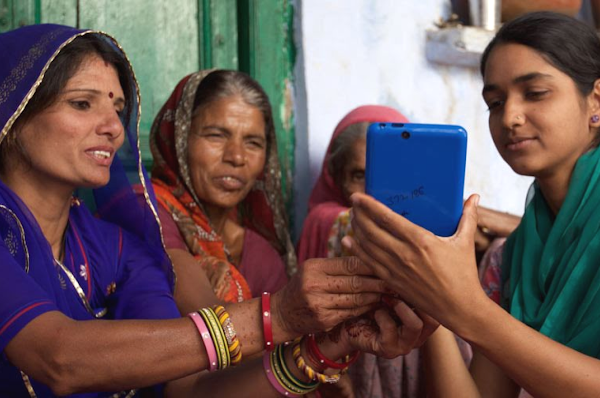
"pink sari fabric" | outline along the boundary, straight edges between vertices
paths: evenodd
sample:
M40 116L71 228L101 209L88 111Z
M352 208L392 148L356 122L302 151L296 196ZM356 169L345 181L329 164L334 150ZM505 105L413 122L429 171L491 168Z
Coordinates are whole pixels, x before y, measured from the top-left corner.
M321 173L311 193L308 209L309 213L305 221L300 239L298 243L298 258L300 263L309 258L322 258L327 257L329 236L332 225L340 213L346 210L350 205L344 198L342 191L334 181L328 170L329 155L331 150L332 142L348 127L353 124L364 122L408 122L407 118L397 111L387 106L371 105L365 105L357 108L348 113L337 125L331 139L324 159Z
M350 367L349 374L353 384L355 398L416 398L426 396L426 389L419 350L414 350L406 355L391 359L387 359L364 353L355 364Z

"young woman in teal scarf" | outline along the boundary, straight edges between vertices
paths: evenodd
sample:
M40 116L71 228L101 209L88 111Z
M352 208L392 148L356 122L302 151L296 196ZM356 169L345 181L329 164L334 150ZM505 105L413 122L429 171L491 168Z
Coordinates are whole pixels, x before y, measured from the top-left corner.
M600 397L600 210L600 152L598 145L600 122L600 42L595 32L583 23L562 15L544 12L526 15L504 25L483 54L481 68L484 81L483 96L489 108L489 125L493 140L501 156L518 174L535 176L533 199L528 204L521 224L508 240L503 253L501 285L502 307L487 297L478 280L473 244L477 220L478 197L474 195L467 201L458 230L453 237L440 238L407 221L366 195L353 196L354 239L346 238L345 244L366 263L406 301L437 319L444 326L431 337L425 346L431 396L458 397L517 397L522 388L535 397ZM449 330L470 342L476 351L469 371L464 365Z

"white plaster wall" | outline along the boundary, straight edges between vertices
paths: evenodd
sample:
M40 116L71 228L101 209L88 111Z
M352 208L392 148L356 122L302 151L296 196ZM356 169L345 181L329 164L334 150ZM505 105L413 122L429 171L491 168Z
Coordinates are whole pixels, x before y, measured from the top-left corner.
M469 134L465 197L472 193L480 193L482 205L522 215L526 192L531 182L530 178L518 176L503 162L492 143L487 124L487 110L480 94L482 85L478 69L441 65L428 62L425 56L426 29L434 27L434 22L450 13L450 0L301 0L296 3L298 13L296 37L299 53L296 75L298 79L297 118L296 220L303 219L308 193L320 171L323 156L334 128L340 119L350 110L362 104L384 104L396 108L414 122L429 123L458 124L466 128Z

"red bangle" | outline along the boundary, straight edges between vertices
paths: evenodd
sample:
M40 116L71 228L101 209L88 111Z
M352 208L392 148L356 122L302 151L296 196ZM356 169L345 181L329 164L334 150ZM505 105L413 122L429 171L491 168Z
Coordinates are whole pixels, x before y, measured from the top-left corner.
M358 350L352 353L352 355L346 355L344 362L337 362L333 361L328 358L320 351L317 343L314 334L310 334L308 340L308 352L320 363L330 368L335 369L344 369L348 367L352 364L358 359L360 352Z
M262 319L263 323L264 345L265 350L269 352L274 350L273 336L272 329L271 311L270 298L270 293L266 292L263 292L262 297Z

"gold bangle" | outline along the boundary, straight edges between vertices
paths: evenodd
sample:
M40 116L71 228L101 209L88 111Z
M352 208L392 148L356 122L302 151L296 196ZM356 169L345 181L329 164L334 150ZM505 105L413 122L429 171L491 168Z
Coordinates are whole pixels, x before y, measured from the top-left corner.
M219 369L224 369L230 366L230 355L225 335L218 321L218 318L212 308L202 308L199 312L205 321L213 338L214 343L217 350L217 354L219 361Z
M225 336L227 342L231 360L231 365L235 366L241 362L242 357L241 344L238 338L232 321L229 315L226 311L224 307L220 305L216 305L214 308L214 311L218 318L220 324Z

